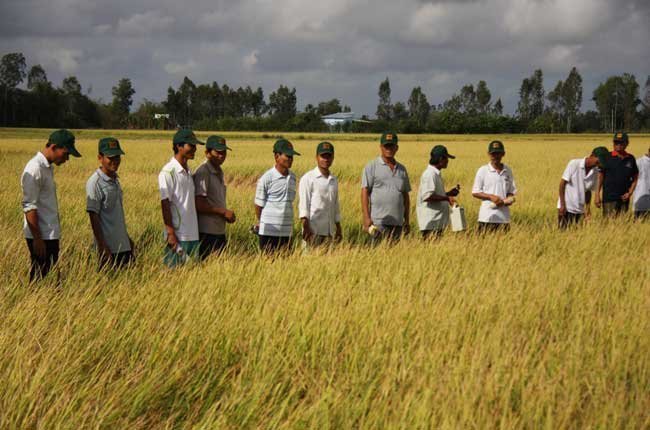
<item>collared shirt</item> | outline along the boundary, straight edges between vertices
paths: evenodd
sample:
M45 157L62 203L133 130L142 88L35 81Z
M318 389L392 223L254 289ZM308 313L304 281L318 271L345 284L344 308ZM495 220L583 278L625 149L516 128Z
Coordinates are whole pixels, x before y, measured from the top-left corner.
M479 168L476 174L472 190L472 193L483 193L496 195L502 199L506 198L508 194L514 195L517 191L513 175L511 170L507 165L503 164L503 168L499 173L490 163ZM510 212L509 207L504 205L496 208L491 208L492 202L489 200L483 200L479 212L478 221L486 223L510 223Z
M176 238L181 241L194 241L199 240L197 215L195 205L195 193L194 184L189 167L186 171L173 156L170 161L164 166L159 175L158 179L160 195L161 200L169 199L170 209L172 217L172 225L175 231ZM164 234L166 238L166 229Z
M404 194L411 191L410 181L406 169L402 164L397 162L394 170L385 162L381 156L367 163L364 169L362 176L362 188L367 188L369 193L370 207L370 213L373 224L377 225L392 226L402 226L404 222Z
M416 212L420 231L426 231L433 230L437 231L444 230L449 223L449 205L448 201L426 201L433 195L446 196L446 192L444 188L444 183L441 175L441 171L434 166L428 165L421 177L416 207Z
M650 211L650 156L645 155L638 159L637 160L637 165L639 174L637 183L633 197L634 207L634 211Z
M599 168L593 167L586 173L585 158L571 160L568 164L562 176L562 180L566 181L565 192L565 205L567 212L575 214L583 214L585 205L585 196L586 192L597 192L597 179L599 172ZM558 196L557 208L560 209L560 200Z
M638 174L638 170L635 158L630 154L624 151L620 152L613 151L607 161L604 167L603 192L603 202L619 201L622 195L628 192L634 178Z
M208 204L212 207L221 208L226 209L226 188L223 171L220 167L213 166L209 161L206 161L198 167L193 176L196 196L206 197ZM215 235L222 235L226 233L226 222L224 217L214 214L207 214L197 213L198 217L198 228L200 233L205 233Z
M26 165L21 178L22 196L22 208L24 214L33 210L37 210L40 233L43 240L53 240L60 239L60 225L56 189L53 172L53 167L42 153L38 152ZM24 226L23 230L26 238L33 239L33 236L28 226L26 216L24 216Z
M126 226L123 208L123 196L121 186L118 178L112 178L104 173L101 169L97 169L89 178L86 185L86 193L87 211L95 213L99 215L100 224L103 235L110 252L114 254L131 250L131 248Z
M291 236L293 229L293 203L296 193L296 177L294 173L290 171L286 176L282 175L274 166L263 174L259 179L257 183L255 199L255 205L262 207L259 231L260 235L270 236L287 237Z
M338 194L338 182L336 177L331 173L326 177L321 173L320 169L317 167L301 177L299 185L299 217L308 219L311 230L315 235L322 236L334 236L336 232L336 223L341 222Z

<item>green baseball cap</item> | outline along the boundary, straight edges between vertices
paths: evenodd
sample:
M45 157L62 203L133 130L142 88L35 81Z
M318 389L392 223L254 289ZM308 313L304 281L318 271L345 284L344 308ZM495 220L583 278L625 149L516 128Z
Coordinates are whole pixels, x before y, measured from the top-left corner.
M504 145L501 141L497 140L493 140L495 141L490 142L488 146L488 153L505 153L505 149Z
M275 143L273 147L273 153L280 153L285 154L289 156L293 156L296 155L300 156L301 154L295 151L292 143L285 139L278 139Z
M388 131L390 132L384 132L381 137L380 140L380 144L384 146L387 145L397 145L398 143L398 137L396 133L392 132Z
M81 157L81 155L74 146L75 142L75 137L69 130L65 129L60 129L53 132L49 137L48 142L53 144L59 147L67 148L70 154L75 157Z
M448 153L447 149L445 146L441 145L437 145L432 148L430 155L432 157L447 157L451 159L455 159L456 157Z
M173 138L173 144L183 144L187 143L195 145L205 145L205 143L197 139L194 133L191 129L179 129L175 134Z
M220 136L216 135L212 135L207 139L206 144L206 149L213 149L219 151L231 150L231 148L226 145L226 139Z
M99 153L110 158L111 157L119 155L123 155L125 154L121 148L119 142L116 138L110 137L99 139L98 150Z
M319 143L316 150L316 154L318 155L327 153L334 154L334 147L330 142L324 141Z
M618 132L614 135L613 140L613 142L619 144L628 144L629 142L629 138L627 133L623 132Z
M610 153L608 149L607 148L603 146L598 146L600 147L597 147L592 150L592 154L596 156L600 162L601 166L605 166L608 157Z

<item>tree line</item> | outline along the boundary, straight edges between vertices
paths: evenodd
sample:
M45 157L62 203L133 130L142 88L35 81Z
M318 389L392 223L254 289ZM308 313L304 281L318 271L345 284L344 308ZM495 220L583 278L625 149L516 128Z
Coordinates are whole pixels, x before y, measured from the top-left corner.
M130 78L121 78L112 88L112 100L108 102L91 98L92 87L83 90L76 76L67 76L58 87L49 80L43 66L36 64L28 69L23 53L8 53L0 61L0 112L3 126L25 127L108 128L174 128L180 126L190 126L198 130L307 131L328 131L328 126L320 120L323 115L352 110L337 98L307 105L301 112L297 108L296 89L281 85L266 98L262 88L240 87L236 88L214 82L197 85L186 76L177 88L169 87L165 99L158 101L144 99L136 109L132 109L135 90ZM550 92L545 89L543 72L540 68L522 80L516 112L512 115L504 114L501 98L494 99L486 82L468 83L442 103L432 105L420 86L413 88L406 102L392 100L389 77L379 84L376 118L361 117L367 121L343 124L339 130L349 132L380 132L387 129L408 133L546 133L603 132L615 130L650 131L650 74L642 90L634 75L626 73L609 77L597 86L592 95L596 110L583 111L583 78L574 66L565 79L557 82Z

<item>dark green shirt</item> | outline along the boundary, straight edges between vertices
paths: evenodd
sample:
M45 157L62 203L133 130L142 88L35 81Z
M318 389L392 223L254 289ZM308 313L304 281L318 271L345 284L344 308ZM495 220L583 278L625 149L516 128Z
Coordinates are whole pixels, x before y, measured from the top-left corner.
M607 162L604 167L603 194L603 201L606 202L620 201L622 195L628 192L631 185L638 173L638 169L635 158L631 154L627 153L621 158L615 151L607 158Z

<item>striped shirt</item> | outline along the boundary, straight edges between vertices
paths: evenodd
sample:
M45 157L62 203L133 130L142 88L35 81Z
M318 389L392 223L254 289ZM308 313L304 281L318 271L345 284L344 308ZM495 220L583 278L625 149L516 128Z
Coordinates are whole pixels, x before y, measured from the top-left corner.
M274 167L265 172L259 179L257 183L255 199L255 205L263 208L261 214L259 230L259 235L270 236L287 237L291 236L293 228L293 204L296 194L296 177L294 173L289 171L288 175L284 176Z

